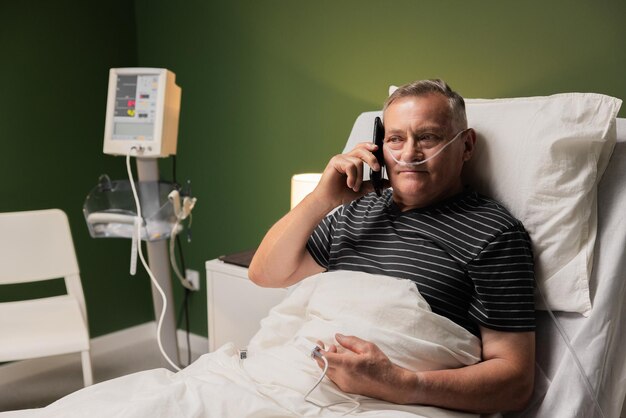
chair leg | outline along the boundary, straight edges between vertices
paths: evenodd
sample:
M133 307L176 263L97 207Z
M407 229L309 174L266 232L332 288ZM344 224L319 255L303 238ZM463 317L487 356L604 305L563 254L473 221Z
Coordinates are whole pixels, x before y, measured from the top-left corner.
M89 349L81 352L81 356L83 375L84 385L85 387L89 386L93 384L93 378L91 361Z

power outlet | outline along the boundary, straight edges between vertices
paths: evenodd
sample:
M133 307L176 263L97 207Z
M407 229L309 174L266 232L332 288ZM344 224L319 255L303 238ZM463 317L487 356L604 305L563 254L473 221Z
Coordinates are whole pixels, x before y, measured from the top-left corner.
M187 279L191 284L193 288L192 290L195 291L199 291L200 289L200 276L198 271L190 269L186 269L185 271L185 275Z

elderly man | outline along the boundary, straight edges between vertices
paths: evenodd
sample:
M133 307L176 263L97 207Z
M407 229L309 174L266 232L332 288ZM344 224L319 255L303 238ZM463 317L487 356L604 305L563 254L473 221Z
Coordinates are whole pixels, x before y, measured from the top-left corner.
M465 187L462 174L464 163L471 158L476 140L475 132L467 126L464 99L441 80L422 80L400 87L387 100L384 107L384 162L390 185L380 196L372 192L372 184L361 179L365 163L377 172L382 169L374 154L377 148L372 142L359 143L350 153L335 156L330 160L316 189L269 230L256 253L249 270L250 278L263 287L286 287L314 274L335 270L351 270L411 279L436 313L449 319L482 339L482 361L474 365L451 370L411 371L394 364L376 345L357 336L336 335L336 344L323 348L329 366L327 375L341 390L398 403L430 405L480 413L523 409L531 396L534 379L534 273L530 240L522 225L496 202Z

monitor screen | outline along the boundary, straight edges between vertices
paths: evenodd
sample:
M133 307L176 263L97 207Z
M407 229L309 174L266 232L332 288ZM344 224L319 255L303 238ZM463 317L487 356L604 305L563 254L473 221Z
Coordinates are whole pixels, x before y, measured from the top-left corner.
M117 78L113 118L113 130L111 140L152 140L154 136L154 126L157 104L159 74L118 75Z
M180 112L181 90L175 81L175 74L164 68L111 68L109 72L109 77L104 135L103 153L113 155L135 155L148 158L163 157L176 154L179 116Z

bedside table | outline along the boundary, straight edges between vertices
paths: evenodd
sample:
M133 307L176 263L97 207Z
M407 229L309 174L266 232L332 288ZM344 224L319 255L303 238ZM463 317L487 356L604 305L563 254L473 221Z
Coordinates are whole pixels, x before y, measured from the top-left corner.
M261 288L248 279L248 269L240 266L225 263L217 259L206 261L208 329L209 353L228 342L234 342L236 350L245 348L251 337L258 331L260 320L266 316L271 308L281 302L287 294L288 289Z

